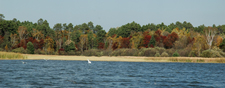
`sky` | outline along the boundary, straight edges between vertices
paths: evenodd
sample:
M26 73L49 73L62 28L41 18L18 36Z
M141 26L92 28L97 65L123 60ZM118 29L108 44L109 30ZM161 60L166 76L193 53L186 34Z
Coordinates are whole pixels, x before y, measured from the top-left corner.
M134 21L142 26L149 23L160 24L163 22L165 25L169 25L171 23L175 23L178 21L182 22L186 21L191 23L195 27L203 24L206 26L212 26L214 23L216 26L225 24L225 0L0 0L0 14L3 14L5 16L4 20L11 20L14 18L21 21L30 21L35 23L41 18L48 21L51 28L57 23L67 23L67 24L71 23L75 26L83 23L87 23L91 21L96 25L102 25L103 29L107 31L111 28L119 27L126 24Z

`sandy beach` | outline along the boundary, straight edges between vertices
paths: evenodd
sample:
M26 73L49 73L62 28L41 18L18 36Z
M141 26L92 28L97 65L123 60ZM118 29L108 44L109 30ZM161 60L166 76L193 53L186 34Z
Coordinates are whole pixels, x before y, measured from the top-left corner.
M86 61L88 59L92 61L113 61L130 62L182 62L199 63L225 63L225 58L210 58L194 57L146 57L130 56L103 56L99 57L93 56L72 56L56 55L41 55L33 54L35 55L27 54L22 54L24 55L28 58L25 59L30 60L42 60L46 59L51 60L71 60Z

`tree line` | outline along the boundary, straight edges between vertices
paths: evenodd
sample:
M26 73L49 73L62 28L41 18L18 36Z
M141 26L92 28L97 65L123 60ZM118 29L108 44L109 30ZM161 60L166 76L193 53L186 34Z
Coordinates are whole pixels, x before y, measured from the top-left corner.
M184 21L183 23L178 21L169 25L165 25L164 23L158 24L152 24L141 25L135 22L128 23L119 27L114 28L110 28L108 32L105 31L101 25L96 25L92 22L84 23L76 25L63 23L59 23L55 24L53 28L50 28L48 21L41 18L35 23L27 21L21 22L15 18L11 20L5 20L3 14L0 14L0 51L9 51L22 53L39 54L81 55L90 54L100 52L107 55L114 55L116 56L121 54L114 54L120 50L125 50L122 52L131 52L131 55L142 56L153 56L157 55L168 54L168 56L172 56L174 52L178 52L180 56L201 56L207 53L219 53L212 57L223 57L225 49L225 42L224 38L225 30L225 25L218 25L206 26L202 25L195 27L189 22ZM133 54L137 51L140 54ZM153 50L153 48L157 48L159 50Z

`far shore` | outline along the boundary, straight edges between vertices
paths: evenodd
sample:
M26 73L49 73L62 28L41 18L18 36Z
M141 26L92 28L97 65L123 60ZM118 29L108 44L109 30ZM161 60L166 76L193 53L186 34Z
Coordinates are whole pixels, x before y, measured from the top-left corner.
M47 55L31 54L22 54L27 57L25 60L44 60L44 59L49 60L72 60L83 61L87 61L88 58L91 61L111 61L128 62L180 62L197 63L225 63L225 58L211 58L195 57L152 57L130 56L103 56L99 57L95 56L73 56L57 55ZM25 59L16 59L19 60L23 60ZM10 60L12 60L11 58Z

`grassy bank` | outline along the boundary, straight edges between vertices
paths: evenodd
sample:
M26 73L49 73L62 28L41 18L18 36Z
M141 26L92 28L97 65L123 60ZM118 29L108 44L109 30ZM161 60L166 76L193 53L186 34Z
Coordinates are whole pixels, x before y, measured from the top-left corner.
M146 57L130 56L111 56L113 57L105 56L98 57L94 56L71 56L55 55L34 55L26 54L27 58L27 59L36 60L48 59L51 60L75 60L86 61L88 59L92 61L115 61L132 62L180 62L197 63L225 63L225 58L210 58L194 57Z
M225 58L211 58L193 57L147 57L141 56L143 57L135 56L103 56L99 57L95 56L74 56L56 55L48 55L30 54L24 54L8 52L0 52L0 59L4 60L7 59L11 60L12 59L20 59L37 60L41 60L45 59L54 60L75 60L86 61L88 59L92 61L114 61L131 62L179 62L196 63L225 63Z
M0 59L26 59L27 58L26 55L20 54L20 53L6 52L0 52Z

